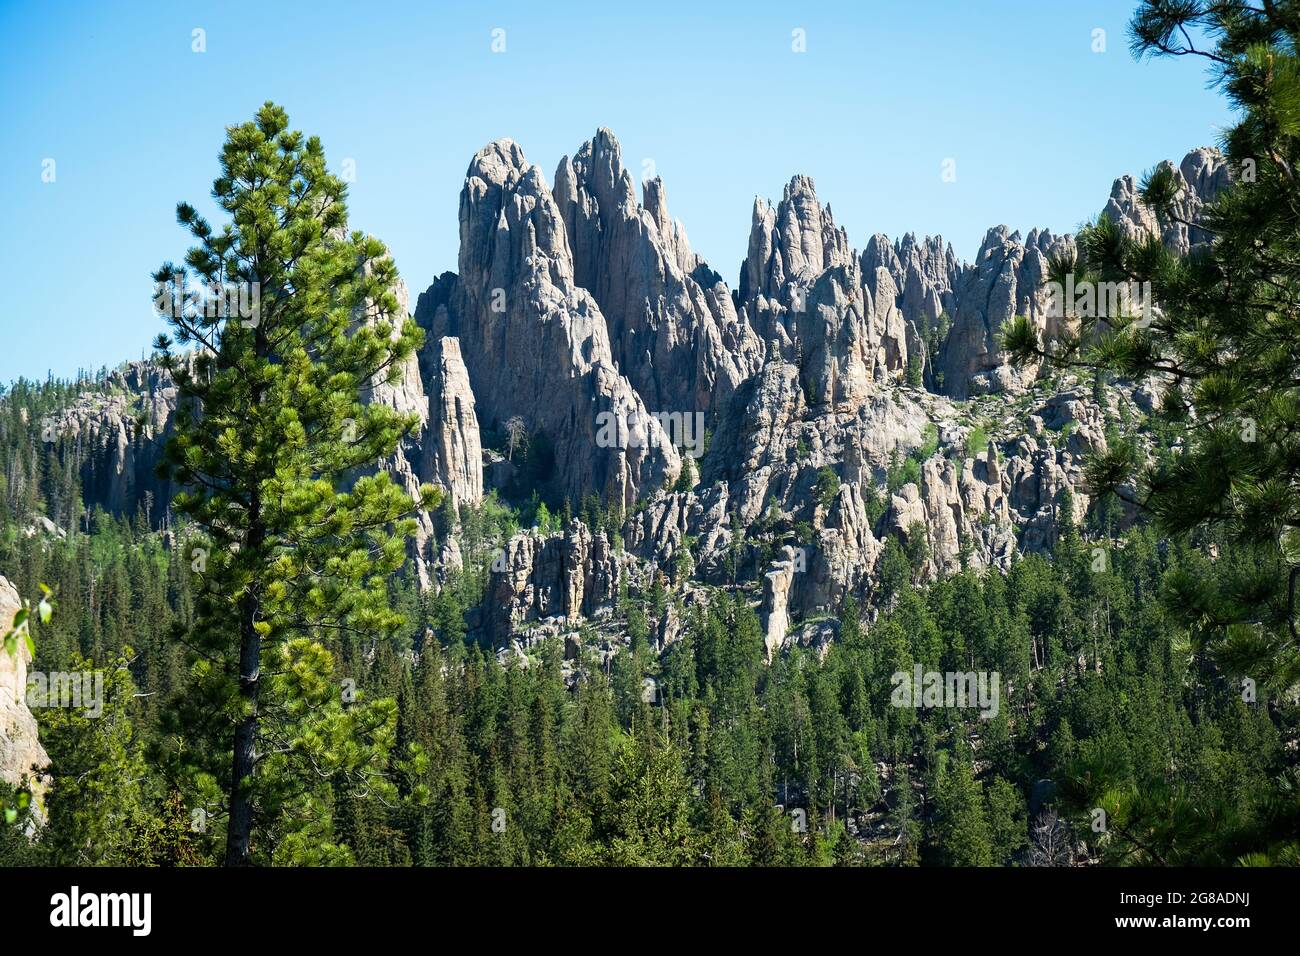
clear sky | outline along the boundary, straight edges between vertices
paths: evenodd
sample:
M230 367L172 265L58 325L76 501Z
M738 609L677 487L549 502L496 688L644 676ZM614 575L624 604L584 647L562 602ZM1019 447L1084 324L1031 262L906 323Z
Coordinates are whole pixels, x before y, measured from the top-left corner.
M70 374L140 356L162 326L150 309L153 269L184 254L187 236L174 220L175 202L185 198L205 210L225 125L246 121L267 98L285 106L295 127L321 136L332 168L352 158L351 223L386 240L414 297L437 274L456 267L458 195L470 157L492 138L511 137L552 181L556 163L603 125L614 130L635 179L652 163L696 250L735 287L756 194L778 199L791 174L808 173L858 249L873 232L943 234L963 259L972 257L989 225L1069 231L1103 206L1114 178L1216 141L1231 116L1195 62L1134 62L1125 28L1137 0L857 0L853 2L564 2L487 3L243 0L73 3L0 1L0 380ZM195 28L205 30L206 52L193 52ZM493 30L504 29L505 52L493 53ZM956 182L943 182L944 160L955 160ZM1093 52L1095 29L1105 30L1105 52ZM806 52L793 52L795 29L804 30Z

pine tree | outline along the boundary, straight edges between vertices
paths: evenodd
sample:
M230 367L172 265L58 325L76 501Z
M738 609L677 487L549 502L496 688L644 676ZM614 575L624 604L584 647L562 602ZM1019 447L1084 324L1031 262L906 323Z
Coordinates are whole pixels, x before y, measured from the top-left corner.
M96 670L93 663L75 656L67 676L82 683L84 707L67 707L54 700L38 710L42 717L42 737L56 775L46 802L48 825L42 845L55 865L126 865L133 862L133 831L154 825L146 808L145 769L142 750L130 712L134 702L135 685L128 670L128 657L116 658L104 670ZM98 700L91 701L91 688L97 688Z
M1271 574L1242 577L1221 566L1173 581L1174 606L1225 668L1280 693L1300 681L1300 639L1295 602L1300 573L1300 381L1295 374L1300 345L1300 67L1296 51L1300 20L1291 2L1254 4L1213 0L1143 0L1131 22L1132 47L1137 56L1199 58L1241 118L1224 136L1229 183L1195 223L1184 219L1181 178L1166 164L1146 175L1139 195L1164 227L1183 226L1191 237L1207 240L1180 258L1156 236L1133 238L1104 214L1077 236L1079 255L1050 262L1053 281L1147 283L1155 308L1127 315L1081 316L1073 330L1056 341L1041 342L1026 318L1016 319L1003 342L1012 357L1108 371L1129 379L1153 378L1166 388L1158 418L1177 448L1149 463L1131 440L1115 442L1089 464L1088 480L1094 495L1119 494L1152 515L1163 532L1179 536L1218 531L1226 542L1258 554L1273 567ZM1197 46L1193 36L1209 36L1212 46Z
M689 866L696 862L696 842L689 818L689 786L682 769L680 756L671 746L658 746L644 735L620 737L616 747L611 776L611 819L613 832L609 847L609 863L619 866Z
M155 344L179 390L180 412L160 473L183 488L174 505L204 536L194 555L200 572L194 626L184 638L194 649L195 686L178 706L179 731L194 744L182 750L197 785L207 780L208 799L226 811L226 863L283 858L275 844L291 837L302 847L309 829L328 845L320 820L331 793L319 780L337 773L374 781L392 741L393 703L341 697L326 639L391 634L402 621L389 607L385 577L402 566L413 510L437 506L432 488L413 501L383 473L367 474L415 422L370 399L375 388L395 378L421 338L412 320L397 315L396 270L379 240L346 230L346 186L328 171L320 141L290 130L284 110L267 102L251 122L228 128L212 196L231 220L216 231L189 203L178 204L177 218L196 240L182 267L167 263L154 275L176 345L194 350L177 354L168 335ZM218 297L218 306L193 303L187 290L190 275ZM312 859L335 859L331 850L316 847Z
M462 641L466 631L463 606L457 593L456 582L448 580L433 599L430 614L430 623L443 645L448 645Z
M994 777L985 791L986 811L989 827L993 863L1005 864L1028 843L1025 800L1018 790L1002 776Z
M919 828L915 815L916 809L909 767L905 759L895 766L892 793L893 804L888 817L888 833L892 835L886 857L894 866L915 866L918 860L917 848Z
M935 800L935 818L932 830L932 838L938 859L945 865L968 866L988 866L995 862L982 790L968 761L959 758L949 760L939 778Z

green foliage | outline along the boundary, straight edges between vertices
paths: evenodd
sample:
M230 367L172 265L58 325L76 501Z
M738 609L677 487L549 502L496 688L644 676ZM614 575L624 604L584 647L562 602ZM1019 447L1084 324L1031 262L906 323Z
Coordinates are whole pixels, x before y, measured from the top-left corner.
M921 465L935 454L939 445L939 436L937 426L932 422L927 422L923 432L922 441L906 458L900 460L897 451L886 477L886 487L890 494L896 493L905 485L911 483L919 486L921 479Z
M926 527L922 522L916 521L909 526L907 536L903 546L904 553L910 566L914 573L919 573L929 558L929 550Z
M43 844L52 864L82 866L125 865L131 862L131 831L144 823L148 795L142 784L148 779L130 711L136 688L129 671L131 650L127 647L122 655L97 672L93 662L73 657L70 669L78 675L98 674L102 680L103 698L93 710L55 706L41 708L42 742L59 773L45 800L50 828Z
M693 458L689 455L683 455L681 470L673 486L674 492L685 493L691 491L695 486L698 480L698 471Z
M997 775L985 788L985 815L988 822L991 859L996 864L1004 864L1014 859L1028 841L1026 819L1026 800L1016 787L1003 777Z
M911 456L916 462L923 463L935 454L939 445L939 436L937 426L932 422L927 422L923 430L923 436L921 444L912 452Z
M104 718L54 708L36 711L52 760L47 824L28 840L32 795L0 787L16 825L0 828L0 863L188 865L226 860L238 729L255 716L259 758L243 793L252 804L248 859L290 865L1008 865L1072 856L1113 864L1220 865L1295 862L1299 807L1290 674L1289 585L1300 562L1293 511L1290 302L1293 226L1274 213L1287 173L1274 156L1259 153L1265 192L1226 205L1227 254L1173 264L1154 248L1130 247L1104 222L1084 232L1082 270L1128 263L1159 280L1167 315L1152 329L1094 330L1076 343L1120 375L1144 335L1180 368L1155 425L1156 469L1147 474L1130 432L1108 434L1108 455L1089 465L1089 484L1117 490L1134 477L1160 523L1118 532L1107 496L1095 492L1086 528L1062 518L1053 557L1019 556L1005 573L973 567L922 589L925 529L886 537L875 588L842 601L838 639L823 651L794 647L767 662L763 630L746 587L700 588L707 601L680 602L688 561L620 600L617 617L529 648L527 666L466 639L499 547L522 524L550 533L567 523L574 503L547 499L544 435L519 443L511 462L528 477L503 500L438 513L438 535L455 535L466 565L428 596L404 580L408 500L370 467L402 438L407 423L362 401L374 359L406 353L419 336L383 317L391 269L377 244L339 230L342 189L329 182L317 147L294 140L273 110L232 131L218 192L235 230L218 234L182 209L200 244L187 265L241 278L260 246L302 255L260 268L265 315L255 328L195 318L186 344L212 340L207 358L172 358L189 400L202 399L203 414L185 419L167 467L189 488L166 534L150 530L156 507L117 517L84 505L96 489L72 443L36 441L35 424L76 397L71 383L18 383L0 404L0 565L25 595L47 580L61 601L54 617L26 616L41 668L58 671L107 662ZM1242 97L1267 96L1244 120L1246 144L1265 143L1294 170L1284 67L1270 77L1243 38L1272 43L1288 32L1259 27L1266 13L1247 12L1223 34ZM997 672L999 713L891 705L892 676L923 670ZM793 523L774 506L750 529L734 515L725 573L733 583L784 540L812 541L811 524ZM1177 22L1207 8L1195 3L1144 5L1138 34L1177 43ZM889 491L916 480L938 437L929 428L920 448L888 469ZM28 517L44 512L69 530L64 541L23 538ZM1262 248L1245 242L1232 204L1256 202ZM620 515L595 500L582 503L583 520L608 531ZM650 638L670 609L684 625L660 655ZM255 634L258 695L250 707L245 639ZM827 468L815 480L821 505L833 503L839 479ZM1029 795L1047 781L1051 806L1029 818ZM1149 200L1167 210L1167 177L1148 181ZM884 500L875 491L865 499L873 525L883 519ZM1246 442L1236 412L1252 413L1257 441ZM1098 807L1108 814L1104 836L1088 825ZM602 656L613 630L630 646ZM1260 675L1257 701L1238 678ZM645 677L655 678L658 697L642 699ZM1229 289L1252 301L1214 304ZM1043 847L1049 829L1069 851ZM340 441L350 417L357 441Z
M888 504L881 494L880 489L873 485L864 485L862 489L864 500L864 507L869 523L873 528L877 526L882 518L888 511Z
M1272 550L1278 567L1268 597L1250 608L1220 604L1203 621L1197 637L1219 665L1280 695L1300 681L1294 586L1300 568L1281 565L1278 538L1300 523L1300 389L1294 375L1300 313L1295 291L1300 284L1300 235L1294 202L1300 151L1294 116L1300 94L1299 26L1290 5L1143 0L1130 24L1134 51L1139 56L1200 58L1238 116L1224 137L1229 183L1195 222L1183 222L1179 195L1183 185L1170 166L1160 166L1145 176L1140 195L1164 227L1182 224L1200 244L1187 256L1177 256L1156 237L1133 237L1103 214L1076 236L1079 255L1049 264L1053 281L1146 283L1158 311L1124 310L1135 314L1078 316L1077 328L1055 341L1040 342L1027 321L1017 318L1003 344L1019 360L1046 359L1060 366L1079 366L1134 380L1154 378L1167 388L1156 425L1172 452L1149 460L1126 441L1107 448L1088 468L1094 494L1117 493L1153 518L1163 533L1202 542L1211 535L1247 548ZM1204 566L1203 589L1222 594L1232 570ZM1209 46L1193 46L1192 36L1209 36Z
M29 603L18 608L15 612L12 622L0 635L0 642L3 646L3 651L13 657L19 653L20 639L29 654L35 655L35 644L31 635L32 610ZM41 623L48 623L52 615L52 592L46 585L40 584L42 597L37 610L37 616Z
M841 482L837 474L830 467L822 467L817 473L815 488L816 499L823 509L829 509L833 504L839 492Z
M799 648L765 666L762 628L744 598L714 593L708 607L683 610L684 632L658 659L642 638L638 653L619 652L609 675L593 660L572 685L563 678L558 640L536 648L531 668L508 665L459 637L461 584L454 579L431 600L426 617L436 636L407 657L419 621L365 646L335 640L335 672L354 677L362 699L345 707L308 646L300 666L275 666L301 684L275 694L302 699L301 736L313 759L356 764L387 748L389 793L357 790L343 773L327 788L296 789L270 809L277 862L449 865L631 864L782 865L1022 862L1032 857L1034 825L1023 808L1037 780L1054 781L1065 825L1104 862L1286 859L1289 805L1277 781L1291 772L1281 730L1295 711L1246 704L1234 688L1207 691L1178 649L1187 626L1152 596L1181 586L1204 559L1183 546L1162 553L1150 529L1125 535L1101 574L1077 533L1065 533L1055 562L1026 556L1006 575L969 571L919 590L904 547L890 537L874 610L845 600L838 639L823 658ZM138 636L142 649L122 657L141 697L120 688L105 696L109 722L38 709L53 764L53 817L36 843L12 839L0 846L6 863L69 859L90 832L106 833L94 854L106 862L182 865L223 859L222 828L215 813L206 832L191 832L193 811L218 807L219 791L192 791L182 802L153 756L169 739L153 702L160 689L189 687L187 676L148 660L170 649L154 618L184 615L189 564L162 553L163 574L130 576L153 561L151 537L102 518L99 530L49 552L28 544L8 563L20 582L46 576L62 595L81 593L71 572L93 560L131 568L122 601L110 574L100 586L123 630L104 630L101 610L63 600L50 624L35 623L38 651L50 669L74 667L78 646ZM1001 675L1000 715L891 707L889 676L918 662L928 669L993 669ZM625 634L643 633L673 598L663 586L627 598ZM1098 805L1114 810L1106 842L1093 838L1088 814ZM658 681L659 700L643 703L641 679L649 673ZM1268 566L1235 557L1242 582ZM807 813L808 833L792 831L792 809ZM1103 791L1088 790L1096 766L1107 770ZM978 733L978 764L962 755ZM364 709L377 698L394 702L391 711ZM497 807L506 812L504 832L491 828ZM590 628L580 642L594 648L600 641ZM1195 809L1215 826L1195 827Z
M936 819L932 837L934 853L943 864L961 866L986 866L994 864L993 847L982 792L969 763L963 760L947 761L940 773L935 800Z
M906 380L908 385L918 388L923 385L924 377L924 365L922 359L919 355L910 355L906 373Z
M159 473L183 488L173 503L202 536L194 623L182 637L193 651L193 686L176 702L173 729L186 743L168 755L196 792L226 813L227 863L292 862L306 842L329 847L320 809L330 800L328 781L337 774L354 776L357 786L376 787L391 743L391 701L359 702L343 711L334 656L321 641L342 634L360 638L393 633L404 621L388 604L387 576L403 567L415 509L435 509L438 495L427 487L414 502L383 472L366 474L417 422L365 397L371 388L395 378L422 338L412 319L397 314L396 270L379 240L346 230L345 184L327 171L320 141L290 130L284 111L268 102L252 122L229 128L212 194L230 220L217 231L190 206L181 202L176 216L196 240L182 267L167 263L154 276L174 297L167 315L177 344L198 349L179 356L166 335L156 342L163 365L177 382L181 409ZM176 307L179 280L188 269L204 283L258 288L256 314L235 316ZM327 849L309 862L341 860Z

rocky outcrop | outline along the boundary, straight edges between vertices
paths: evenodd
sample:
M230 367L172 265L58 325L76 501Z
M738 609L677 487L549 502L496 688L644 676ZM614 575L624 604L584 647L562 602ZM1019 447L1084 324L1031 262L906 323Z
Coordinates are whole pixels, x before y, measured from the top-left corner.
M1009 368L1001 351L1000 339L1006 325L1018 315L1026 316L1037 330L1048 331L1050 318L1050 297L1045 284L1049 256L1073 254L1073 240L1047 231L1031 231L1026 240L1003 225L988 231L973 265L961 275L956 291L956 308L951 328L940 354L939 371L942 375L942 392L959 399L974 394L1017 390L1034 379L1037 370Z
M0 645L0 781L13 786L21 784L24 779L35 775L49 764L49 758L39 740L37 722L26 703L27 671L31 658L25 642L19 640L16 655L10 655ZM8 631L21 604L18 592L8 580L0 575L0 635Z
M564 157L557 168L553 196L562 216L573 260L573 281L592 295L606 321L610 345L616 365L651 411L714 412L756 367L763 351L752 329L738 320L731 298L720 278L690 249L684 228L669 216L663 183L658 177L643 184L643 206L636 202L632 178L623 165L619 144L611 132L602 128L571 157Z
M132 516L142 510L155 525L163 520L175 489L155 477L154 471L172 427L177 405L177 390L169 374L154 363L138 361L117 368L84 392L71 406L37 424L39 440L57 445L61 456L69 456L81 479L83 501L87 507L98 506L115 514Z
M742 267L739 295L743 316L769 344L769 353L795 365L810 402L816 405L852 403L865 396L878 383L903 378L912 355L924 354L919 334L909 328L899 308L900 292L890 266L895 265L892 248L860 259L849 246L845 231L835 225L831 209L819 203L812 180L798 175L791 180L776 208L761 198L755 201L747 258Z
M483 496L483 457L474 396L456 337L442 337L429 352L428 404L429 414L423 444L420 470L425 479L441 486L456 508L477 503Z
M775 208L763 198L755 198L747 257L742 268L739 291L741 300L746 303L759 296L788 304L786 297L792 287L807 286L827 269L848 264L852 259L846 232L835 224L829 204L824 209L816 196L815 185L810 177L798 175L785 186L782 199Z
M543 433L554 450L557 488L574 500L594 491L607 501L630 506L642 492L677 476L680 458L657 420L649 417L643 401L614 363L606 320L594 296L576 283L566 224L540 170L526 161L522 150L510 140L498 140L479 152L471 163L461 195L459 273L450 289L433 290L417 309L417 320L437 336L456 335L476 400L480 422L497 428L514 415L521 417L530 433Z
M974 263L953 282L953 324L943 345L935 387L953 397L1017 389L1033 379L1035 369L1019 370L1008 368L999 352L998 339L1006 323L1019 314L1027 317L1039 333L1050 339L1065 330L1065 316L1053 313L1045 285L1050 257L1073 258L1076 254L1072 238L1034 229L1023 241L1003 225L988 231ZM1197 225L1207 207L1232 181L1231 169L1218 149L1200 148L1189 152L1178 166L1166 160L1157 167L1172 173L1180 194L1172 217L1162 220L1140 200L1138 183L1131 174L1116 179L1103 212L1131 239L1158 237L1174 253L1184 255L1212 237ZM894 258L901 260L894 270L902 270L901 255L892 257L877 250L873 257L891 266ZM919 302L930 301L928 281L917 282ZM904 310L908 320L915 320L914 304ZM944 272L931 266L930 276Z
M772 569L765 574L762 606L763 614L764 640L769 662L783 645L790 623L788 611L789 594L796 572L796 562L800 557L792 547L787 546L783 550L781 558L773 564Z
M956 305L954 287L960 275L961 266L951 247L941 236L927 237L918 241L913 233L908 233L896 244L896 253L903 275L894 275L895 281L902 291L904 301L900 304L908 321L920 322L924 319L933 322L943 311L952 311Z
M887 540L923 536L925 560L916 577L922 583L953 573L964 566L1008 568L1015 552L1046 550L1054 545L1067 490L1073 496L1076 522L1088 505L1082 465L1087 454L1106 448L1105 423L1119 418L1119 402L1138 402L1137 394L1110 388L1103 409L1085 387L1072 387L1014 411L995 396L980 400L978 427L970 405L917 391L888 389L866 396L850 410L833 411L807 403L794 366L773 358L753 381L745 384L719 425L700 485L693 493L656 496L623 528L628 550L644 561L666 562L689 539L695 540L695 577L727 584L734 522L746 537L769 534L772 520L787 544L774 564L761 570L763 622L772 648L782 632L798 620L835 611L848 593L869 602ZM902 461L913 458L916 479L895 485ZM984 448L971 445L976 427L992 439ZM806 529L791 546L790 536L801 524Z
M486 488L512 488L524 470L501 448L507 422L522 426L555 463L552 473L531 475L543 496L576 502L594 493L607 509L624 511L620 546L575 522L560 534L519 533L510 540L491 572L487 601L475 614L494 641L606 612L621 582L661 570L677 585L731 583L739 544L776 561L748 569L764 589L762 609L772 649L800 626L816 644L827 629L800 624L835 610L848 593L868 601L887 544L923 535L927 558L916 580L931 580L964 566L1006 567L1015 552L1048 548L1055 541L1064 491L1083 509L1082 458L1105 443L1105 427L1117 414L1071 383L1053 395L1034 390L1039 369L1007 367L998 342L1009 320L1022 314L1047 338L1064 330L1045 285L1050 259L1075 254L1073 238L1034 229L1023 237L1002 225L989 230L973 263L962 264L942 237L872 236L859 254L805 175L791 178L777 203L755 199L747 252L734 294L694 251L657 177L636 188L614 135L603 128L557 167L553 189L510 139L490 143L469 164L460 200L458 273L443 273L421 295L414 315L426 342L393 382L378 384L370 398L416 416L419 425L382 464L411 493L424 481L440 485L457 508L480 501ZM144 366L62 416L60 429L92 448L94 495L116 512L138 506L146 457L133 412L161 435L174 413L175 393ZM1157 235L1181 253L1207 238L1200 229L1157 222L1128 178L1118 180L1106 211L1131 235ZM1214 150L1197 150L1175 172L1186 189L1179 212L1194 222L1230 180L1222 157ZM429 589L463 562L455 537L422 514L413 551L420 584ZM711 433L710 450L680 483L682 435L672 435L656 414L701 415ZM1150 409L1155 395L1139 390L1123 397L1137 409ZM975 448L975 428L993 439Z
M383 470L414 499L425 480L420 471L422 441L427 441L430 412L421 373L419 355L412 354L405 359L395 375L383 374L375 377L361 392L361 402L386 407L403 416L414 418L416 424L398 443L392 454L375 464L375 468ZM428 589L432 581L429 553L435 534L433 516L420 510L414 516L416 531L409 548L420 587ZM369 305L358 308L354 314L356 322L391 322L394 337L400 334L400 325L409 314L409 291L400 278L393 289L397 304L397 313L371 312Z
M574 521L566 531L545 536L530 530L513 535L493 562L484 603L487 635L494 642L500 644L516 631L525 630L531 624L550 621L575 623L582 618L592 616L600 606L611 604L617 597L620 583L631 562L630 556L616 553L604 531L592 534L583 522Z
M430 416L418 356L412 353L401 365L395 376L380 374L361 395L363 401L387 407L403 415L415 415L420 425L412 433L417 439ZM400 335L401 325L409 315L409 293L405 282L399 278L392 290L397 303L397 313L378 312L363 319L368 314L364 307L358 310L358 321L383 322L391 325L394 339Z
M963 270L951 248L941 237L927 237L919 242L913 234L909 233L893 245L881 233L872 236L861 256L861 267L878 310L891 293L906 330L908 364L916 363L922 383L933 390L938 390L931 352L947 336L948 326L944 324L944 315L949 323L956 310L956 288ZM882 270L891 279L889 287L881 282Z
M455 515L462 505L474 505L483 497L483 457L473 395L456 339L448 337L426 343L420 354L407 360L396 383L375 388L373 397L403 414L415 415L419 423L380 465L414 498L423 484L435 484L450 501ZM418 584L424 591L434 587L450 569L437 547L434 516L421 510L415 514L416 530L410 546ZM399 301L404 311L407 302L403 285Z
M1220 150L1202 147L1189 152L1178 167L1166 159L1157 168L1171 172L1181 193L1172 218L1163 221L1140 200L1138 183L1132 175L1125 175L1115 180L1103 213L1117 224L1125 235L1135 239L1159 237L1170 250L1180 255L1186 255L1197 245L1210 241L1210 234L1194 224L1202 217L1204 208L1229 186L1232 179L1231 168Z

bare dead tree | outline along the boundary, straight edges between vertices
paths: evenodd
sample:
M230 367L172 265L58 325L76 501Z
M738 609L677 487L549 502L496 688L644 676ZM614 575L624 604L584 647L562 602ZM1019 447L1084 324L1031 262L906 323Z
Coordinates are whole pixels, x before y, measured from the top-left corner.
M1074 864L1073 838L1068 822L1060 818L1055 810L1050 808L1045 810L1036 817L1030 829L1030 843L1027 855L1027 865L1039 867L1069 866Z
M521 416L513 416L505 422L504 426L508 436L508 460L512 460L514 450L524 442L527 432L526 424Z

